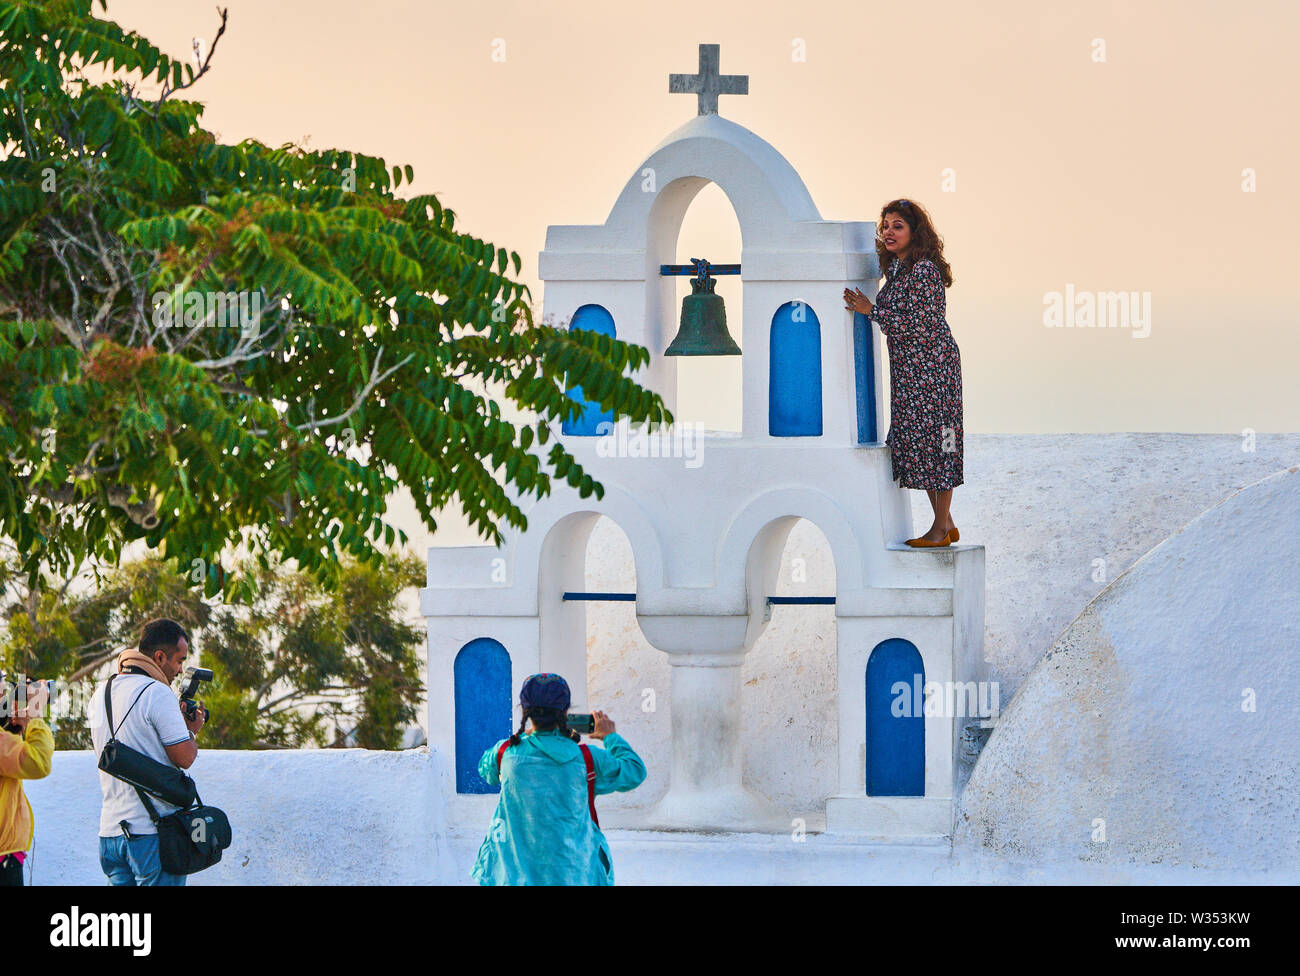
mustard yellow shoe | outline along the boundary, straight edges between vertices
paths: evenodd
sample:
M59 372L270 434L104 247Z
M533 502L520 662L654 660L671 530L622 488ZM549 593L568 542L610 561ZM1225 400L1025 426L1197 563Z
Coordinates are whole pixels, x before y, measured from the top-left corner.
M941 541L930 541L926 540L922 537L906 540L906 545L917 548L924 548L945 547L950 545L952 541L952 532L947 532Z
M953 530L950 530L951 540L952 543L957 543L960 537L958 529L954 526Z

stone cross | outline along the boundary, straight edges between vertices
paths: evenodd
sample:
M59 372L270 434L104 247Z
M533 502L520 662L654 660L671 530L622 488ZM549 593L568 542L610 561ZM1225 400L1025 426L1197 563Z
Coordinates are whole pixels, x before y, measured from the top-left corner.
M694 75L670 73L670 93L698 94L698 115L718 114L718 95L723 94L748 94L748 75L720 75L720 46L716 44L699 44L699 73Z

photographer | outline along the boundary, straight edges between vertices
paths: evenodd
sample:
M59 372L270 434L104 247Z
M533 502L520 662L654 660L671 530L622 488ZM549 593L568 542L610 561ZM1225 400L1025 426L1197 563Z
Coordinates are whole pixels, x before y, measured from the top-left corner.
M112 682L112 710L115 725L114 734L108 727L102 691L93 696L89 711L92 741L96 753L101 753L112 734L124 744L159 762L187 770L198 756L196 738L206 716L201 706L190 719L169 686L182 671L189 648L188 634L178 623L167 619L158 619L145 623L137 650L124 650L117 661L118 676ZM163 872L159 858L157 828L136 791L131 785L102 771L99 775L103 797L99 836L101 866L112 885L185 885L185 876ZM160 800L155 805L163 817L178 808Z
M613 885L614 876L608 843L596 820L594 795L635 789L647 776L643 762L603 712L595 711L592 738L604 740L605 749L590 749L580 744L580 736L567 726L570 690L562 676L546 673L530 676L520 692L521 722L518 732L485 751L477 769L489 785L502 785L499 801L486 837L480 848L472 874L481 885ZM526 724L531 723L532 733L524 734Z
M43 778L50 773L54 744L50 729L41 716L48 696L47 685L42 680L11 688L5 681L5 715L0 717L0 886L23 886L23 866L34 835L34 817L21 780Z

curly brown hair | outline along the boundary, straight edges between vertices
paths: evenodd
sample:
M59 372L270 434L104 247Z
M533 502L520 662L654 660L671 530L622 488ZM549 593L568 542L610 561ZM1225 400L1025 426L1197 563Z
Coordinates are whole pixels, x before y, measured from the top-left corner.
M905 275L918 260L928 259L934 263L939 270L944 286L949 287L954 283L950 267L943 255L943 239L934 229L933 224L926 210L917 202L902 197L889 202L882 207L878 227L885 222L887 215L896 214L908 224L911 238L906 257L900 265L900 273ZM886 248L883 241L877 238L876 249L880 267L883 273L887 273L893 257Z

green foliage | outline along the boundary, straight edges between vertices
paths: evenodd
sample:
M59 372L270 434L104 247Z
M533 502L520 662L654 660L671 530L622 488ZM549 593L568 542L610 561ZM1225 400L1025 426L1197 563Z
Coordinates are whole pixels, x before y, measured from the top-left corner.
M670 420L659 398L630 379L648 360L648 351L598 334L534 323L518 254L457 230L455 213L430 194L398 197L413 170L349 150L220 143L201 126L202 104L177 97L210 69L173 60L142 37L94 16L91 0L0 0L0 460L0 534L15 540L29 583L67 574L87 556L112 565L130 540L142 539L182 573L195 573L205 595L252 601L257 575L277 558L291 559L323 585L338 586L342 556L380 568L385 548L407 539L386 520L388 497L404 487L431 531L436 510L456 502L485 539L500 542L502 524L524 528L523 499L549 494L555 476L589 497L604 490L560 444L548 443L553 424L577 416L582 407L564 391L576 386L632 422ZM246 567L223 567L220 554L241 541L256 559ZM229 294L245 301L246 321L215 301ZM517 407L524 421L507 421L494 395Z
M154 558L126 563L89 586L90 580L75 588L65 582L44 578L34 587L28 587L25 575L17 570L19 561L11 550L0 563L0 588L7 598L2 610L4 626L0 633L0 665L6 670L15 670L41 677L77 677L95 671L124 647L133 646L145 621L160 616L172 617L189 630L207 626L212 612L208 604L166 565Z
M423 630L403 620L400 593L423 583L423 563L412 555L390 556L377 567L345 559L335 588L327 589L312 574L255 566L243 569L256 580L257 597L250 603L233 605L202 599L161 560L151 557L129 562L103 576L97 587L66 588L59 599L56 586L24 590L25 577L11 572L3 578L10 598L3 609L5 620L0 658L5 669L67 680L77 707L59 719L57 741L61 748L89 748L84 705L96 679L124 647L134 647L144 621L164 615L182 623L193 638L189 663L212 668L215 681L200 692L212 716L201 737L204 747L255 748L348 745L377 749L400 749L404 729L416 723L423 689L419 676Z

